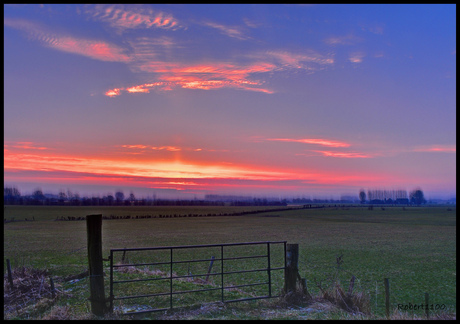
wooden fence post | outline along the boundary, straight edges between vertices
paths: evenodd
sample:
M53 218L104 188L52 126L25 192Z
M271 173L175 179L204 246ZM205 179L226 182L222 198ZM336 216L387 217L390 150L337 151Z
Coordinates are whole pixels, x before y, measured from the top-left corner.
M99 316L103 316L106 310L104 286L103 269L102 244L102 214L97 215L86 215L87 235L88 258L89 264L90 288L90 294L91 310L94 315Z
M427 293L425 293L425 307L427 308L425 308L427 320L429 320L429 294Z
M388 320L390 315L390 313L389 315L390 301L390 295L389 284L389 280L388 278L384 278L385 294L385 302L386 316Z
M51 289L52 295L53 300L56 296L55 288L53 279L51 278L53 277L50 277L49 276Z
M298 266L299 248L298 244L287 244L286 249L286 256L287 260L285 272L285 281L284 292L287 293L290 291L295 292L296 290L296 282L298 275Z
M6 260L7 264L8 279L10 286L10 288L13 289L14 287L12 275L12 273L10 261L9 259Z

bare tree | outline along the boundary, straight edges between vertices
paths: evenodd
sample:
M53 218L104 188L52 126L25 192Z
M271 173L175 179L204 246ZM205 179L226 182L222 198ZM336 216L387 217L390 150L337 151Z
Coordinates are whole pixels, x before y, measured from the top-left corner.
M115 193L115 197L117 204L122 204L122 203L124 199L124 193L122 191L118 191Z
M366 194L364 190L365 189L361 189L359 193L359 198L362 204L364 204L366 200Z
M410 192L410 199L411 203L413 203L417 205L420 205L426 203L426 200L425 200L423 191L419 188L418 188Z

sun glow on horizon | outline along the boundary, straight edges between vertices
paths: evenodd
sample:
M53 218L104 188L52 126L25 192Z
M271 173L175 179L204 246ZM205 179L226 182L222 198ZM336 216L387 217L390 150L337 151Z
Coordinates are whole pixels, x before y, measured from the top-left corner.
M151 158L141 159L110 158L58 154L43 150L36 151L33 147L38 146L28 142L26 147L18 145L10 145L4 149L4 170L9 173L7 180L24 178L24 172L31 174L37 179L45 179L49 182L70 181L81 183L96 184L129 184L142 187L182 190L193 188L195 190L212 190L218 188L236 190L266 190L270 189L299 191L315 185L324 186L363 184L379 182L384 183L394 181L387 176L379 174L331 172L321 171L305 168L283 168L263 167L257 165L219 163L208 161L194 162L177 159L170 160L166 159L158 160ZM155 147L138 144L132 145L122 145L123 148L143 150L147 149L173 151L181 149L171 146ZM197 149L187 149L192 152Z

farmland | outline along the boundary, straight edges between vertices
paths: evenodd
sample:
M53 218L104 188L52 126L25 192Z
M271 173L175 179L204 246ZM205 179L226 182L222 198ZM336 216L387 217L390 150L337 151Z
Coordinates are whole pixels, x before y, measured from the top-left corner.
M357 279L356 289L364 290L369 296L373 314L383 317L385 305L383 279L389 277L391 289L391 304L394 309L399 304L419 304L424 302L424 292L430 293L430 303L444 305L449 313L456 313L456 208L451 206L427 207L377 207L370 211L367 207L338 206L320 209L306 209L269 212L239 216L195 217L173 217L173 215L207 215L264 209L260 207L60 207L37 206L5 206L4 219L22 220L4 224L4 265L8 257L14 267L24 266L48 269L52 276L60 277L81 273L87 269L86 243L86 225L84 221L55 221L62 216L80 217L91 214L115 215L119 216L130 215L131 219L111 220L103 221L103 255L108 256L111 248L164 246L231 243L263 241L285 241L299 244L299 270L301 277L306 278L311 294L319 294L317 283L325 284L336 269L336 258L341 254L343 262L340 268L339 278L345 285L353 274ZM171 217L132 219L137 215L171 215ZM76 304L85 304L86 294L80 301L72 300ZM412 311L420 316L422 311Z

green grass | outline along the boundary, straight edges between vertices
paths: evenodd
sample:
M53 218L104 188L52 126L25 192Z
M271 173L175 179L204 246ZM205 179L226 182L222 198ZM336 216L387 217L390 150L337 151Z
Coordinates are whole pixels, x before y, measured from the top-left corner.
M316 283L328 284L336 270L336 257L342 254L344 263L340 266L339 280L346 289L352 275L356 276L355 290L363 290L370 295L372 310L376 316L384 316L384 278L390 278L391 304L393 310L400 304L419 304L423 302L425 292L430 293L430 303L446 305L448 312L456 314L456 207L411 207L404 210L400 207L386 207L383 211L379 206L370 211L365 207L333 208L289 211L230 217L208 217L164 218L129 220L109 220L103 222L103 254L108 257L110 248L167 246L285 240L289 243L298 243L300 254L299 267L300 275L306 278L309 291L313 294L320 293ZM117 215L202 214L251 210L251 207L60 207L6 206L4 218L20 220L26 218L36 221L4 223L4 261L9 257L13 267L30 266L49 269L54 276L64 276L83 272L87 267L86 244L86 223L82 221L54 221L57 217L66 216L81 217L90 214ZM81 280L82 287L76 290L69 305L80 305L77 312L84 312L88 307L84 297L87 287ZM142 260L143 255L128 254L132 260ZM423 311L413 311L414 316L423 315ZM202 271L208 267L205 263L202 268L192 271ZM237 302L236 309L243 307ZM252 206L252 210L262 208ZM195 252L190 251L192 258ZM263 217L269 215L279 217Z

